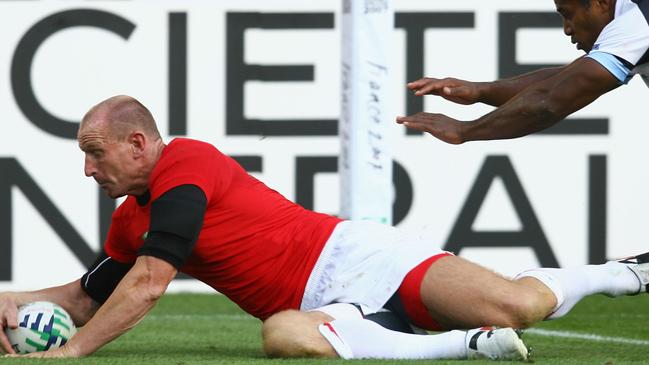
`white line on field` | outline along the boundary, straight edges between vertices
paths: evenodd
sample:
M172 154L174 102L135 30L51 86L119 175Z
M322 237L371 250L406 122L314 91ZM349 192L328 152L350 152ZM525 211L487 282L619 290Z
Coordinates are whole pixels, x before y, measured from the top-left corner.
M570 338L590 340L600 342L618 343L625 344L645 346L649 345L649 341L645 340L633 339L618 337L600 336L600 335L580 333L567 331L563 331L539 329L528 329L524 331L526 333L543 336L555 337Z
M553 330L539 329L532 328L525 330L525 333L542 336L568 338L589 340L599 342L617 343L624 344L644 346L649 346L649 340L629 339L630 338L603 336L592 334ZM257 319L249 315L243 314L223 314L216 313L212 314L163 314L159 315L153 314L146 317L146 320L158 321L177 320L189 321L194 320L217 320L222 319L252 321L257 321Z
M163 320L213 320L220 319L243 320L258 320L250 315L242 314L220 314L216 313L214 314L205 314L201 315L195 314L160 314L162 315L154 314L149 315L145 318L148 320L158 321Z

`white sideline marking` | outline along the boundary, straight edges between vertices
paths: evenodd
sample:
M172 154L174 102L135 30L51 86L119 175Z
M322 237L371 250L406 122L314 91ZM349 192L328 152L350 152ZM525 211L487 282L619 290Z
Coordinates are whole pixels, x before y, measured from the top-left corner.
M619 337L613 337L588 334L565 331L538 329L528 329L524 331L526 333L543 336L556 337L569 338L582 339L600 342L618 343L625 344L645 346L649 346L649 341L647 340L632 339Z
M532 328L524 331L525 333L542 336L581 339L600 342L616 343L643 346L649 346L649 340L632 339L620 337L603 336L592 334L553 330L539 329ZM198 315L192 314L164 315L148 315L145 320L161 321L162 320L181 320L185 321L192 320L210 320L225 319L251 321L259 321L250 315L242 314L216 314L208 314Z
M216 313L214 314L206 314L202 315L192 314L185 314L171 315L167 314L159 315L149 315L144 319L147 320L159 321L162 320L212 320L221 319L242 320L259 321L255 318L250 315L242 314L220 314Z

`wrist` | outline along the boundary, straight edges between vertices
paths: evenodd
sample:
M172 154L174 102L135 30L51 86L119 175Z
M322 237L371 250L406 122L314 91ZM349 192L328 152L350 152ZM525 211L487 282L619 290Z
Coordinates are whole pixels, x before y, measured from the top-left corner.
M460 143L463 143L477 140L478 139L476 134L479 127L479 123L480 119L475 119L477 120L468 121L461 123L459 130L459 137L461 141Z
M71 340L62 347L60 349L63 356L63 357L68 358L77 358L82 357L87 355L89 354L84 354L82 350L80 348L77 343L77 341Z
M487 98L490 93L491 86L492 82L476 82L475 84L474 82L477 97L476 102L484 103L488 103Z
M505 103L509 98L507 93L503 94L503 91L507 89L506 85L505 85L501 79L496 81L488 82L480 82L476 83L476 93L478 97L478 102L479 102L496 107L498 107Z

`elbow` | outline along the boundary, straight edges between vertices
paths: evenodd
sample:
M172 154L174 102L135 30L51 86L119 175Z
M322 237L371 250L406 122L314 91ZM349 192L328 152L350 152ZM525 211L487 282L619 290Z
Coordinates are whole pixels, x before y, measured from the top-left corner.
M556 87L551 87L547 88L539 88L534 92L533 99L535 99L539 102L532 102L528 103L529 107L529 111L536 119L541 121L548 126L553 124L567 117L567 116L580 109L576 102L574 97L566 94L563 89Z
M539 106L541 107L535 108L529 112L529 116L532 120L536 120L540 130L547 128L555 124L560 121L564 117L557 111L550 107Z
M159 300L165 292L169 283L162 281L153 272L146 270L148 271L141 272L131 289L133 295L140 298L144 302L153 304Z
M140 287L135 290L140 290L144 297L143 299L147 302L152 303L152 304L158 301L166 291L168 283L163 283L157 280L153 277L149 277L147 281Z
M147 287L146 289L142 291L142 297L143 301L151 305L155 304L162 296L165 292L158 287Z
M551 97L546 98L540 98L541 101L537 103L529 103L527 108L523 111L523 115L532 120L532 121L536 121L538 131L549 127L555 124L564 118L569 114L562 105L562 103L555 100Z
M167 285L161 285L157 284L152 286L149 289L149 301L154 302L155 302L163 296L166 291L167 287Z
M168 286L177 273L176 269L166 262L152 257L143 256L138 259L133 269L135 276L132 289L135 295L140 296L142 300L150 303L154 303L165 293Z

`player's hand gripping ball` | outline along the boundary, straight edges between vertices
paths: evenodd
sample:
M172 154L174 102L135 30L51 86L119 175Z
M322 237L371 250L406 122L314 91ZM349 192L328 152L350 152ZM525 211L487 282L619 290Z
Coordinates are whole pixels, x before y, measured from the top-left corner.
M76 332L76 328L69 314L61 307L55 303L41 301L27 304L19 308L18 317L18 328L14 329L7 328L5 332L16 353L25 354L34 352L45 351L63 346Z

